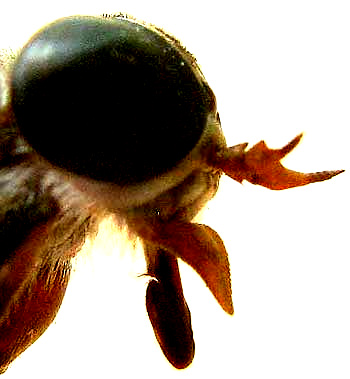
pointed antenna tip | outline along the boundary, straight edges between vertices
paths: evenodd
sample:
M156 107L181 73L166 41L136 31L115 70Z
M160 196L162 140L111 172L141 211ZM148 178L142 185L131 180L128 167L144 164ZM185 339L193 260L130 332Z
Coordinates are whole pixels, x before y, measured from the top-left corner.
M233 316L234 314L234 309L232 301L232 300L231 296L228 300L228 298L223 302L224 301L219 301L219 303L223 310L228 314Z
M345 169L340 169L342 170L338 170L330 171L331 177L333 177L342 173L345 172Z
M292 145L294 146L298 145L302 138L303 138L304 134L302 131L301 133L300 133L289 142L288 145Z
M325 171L308 174L305 174L305 177L309 177L309 180L306 184L323 181L328 180L344 172L346 170L336 170L332 171Z

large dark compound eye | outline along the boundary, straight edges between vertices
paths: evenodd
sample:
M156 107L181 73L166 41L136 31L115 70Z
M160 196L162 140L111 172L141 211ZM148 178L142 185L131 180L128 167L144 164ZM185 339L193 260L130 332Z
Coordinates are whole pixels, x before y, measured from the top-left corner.
M12 73L11 94L12 105L20 130L31 145L43 156L54 164L71 171L98 180L110 181L120 184L135 183L152 178L167 171L183 158L196 144L204 129L208 113L212 110L214 101L212 93L189 59L189 55L172 40L159 32L125 19L108 19L89 17L72 17L56 21L38 32L23 49L17 60Z

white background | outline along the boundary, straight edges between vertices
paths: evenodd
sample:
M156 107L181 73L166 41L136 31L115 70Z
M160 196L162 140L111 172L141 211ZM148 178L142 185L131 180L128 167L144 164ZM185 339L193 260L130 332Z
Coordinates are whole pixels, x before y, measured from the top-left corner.
M255 143L264 138L270 147L280 147L301 132L305 132L301 145L284 161L289 168L308 172L343 168L349 171L328 182L280 192L274 192L248 184L242 185L223 177L219 192L203 214L201 221L218 231L225 243L230 256L235 314L232 318L220 309L200 278L187 265L181 265L184 290L191 311L196 343L196 355L193 364L185 371L177 371L168 364L157 345L145 309L146 280L137 276L145 271L141 251L125 243L125 238L107 222L94 248L81 255L60 312L55 322L43 336L15 362L3 377L4 379L28 377L43 378L195 378L206 377L283 379L288 378L350 378L350 336L349 159L348 143L350 119L350 13L347 1L330 0L258 1L140 1L31 1L1 0L0 17L0 40L3 47L21 45L35 31L49 21L66 15L111 13L123 11L162 27L177 37L196 56L207 79L216 95L224 132L230 145L245 142Z

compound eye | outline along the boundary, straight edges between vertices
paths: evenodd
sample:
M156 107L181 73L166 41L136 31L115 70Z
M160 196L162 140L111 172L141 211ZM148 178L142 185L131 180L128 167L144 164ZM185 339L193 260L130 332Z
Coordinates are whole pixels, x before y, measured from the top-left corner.
M208 94L207 86L200 77L183 50L173 41L161 33L125 19L108 19L89 17L72 17L59 20L38 32L23 49L14 66L11 83L11 102L20 131L37 152L57 166L94 179L124 184L134 183L150 179L171 169L193 149L202 134L213 99Z

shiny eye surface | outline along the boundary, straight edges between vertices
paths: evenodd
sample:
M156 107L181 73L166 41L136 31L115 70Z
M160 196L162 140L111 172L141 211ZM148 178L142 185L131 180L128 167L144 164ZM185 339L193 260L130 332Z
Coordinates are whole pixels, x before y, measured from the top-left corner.
M122 184L144 181L165 172L186 156L197 143L205 126L208 114L212 107L214 96L204 81L191 56L170 38L160 32L125 19L107 19L91 17L72 17L56 21L39 31L24 48L16 61L11 80L11 95L13 111L22 134L39 153L56 165L78 174L101 180Z

